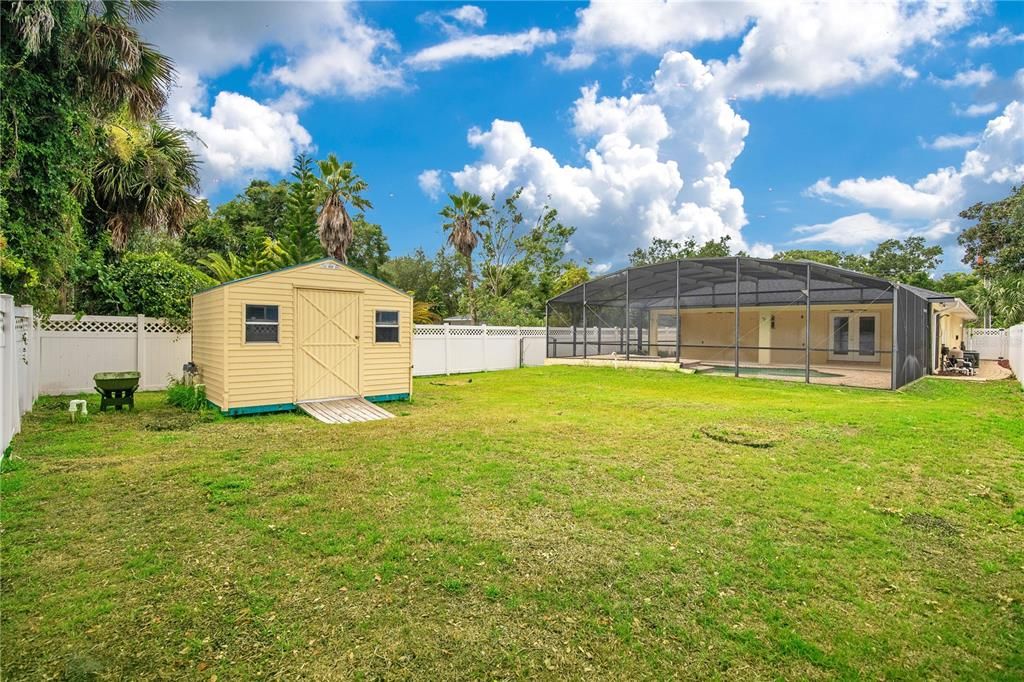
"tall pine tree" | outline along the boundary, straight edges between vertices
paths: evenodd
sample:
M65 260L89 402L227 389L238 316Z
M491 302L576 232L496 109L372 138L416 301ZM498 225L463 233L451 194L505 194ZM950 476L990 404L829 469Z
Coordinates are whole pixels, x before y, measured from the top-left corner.
M307 154L301 153L296 157L291 175L295 179L289 186L284 223L276 241L276 248L272 257L275 267L286 267L322 258L325 254L317 235L318 184L313 169L313 161Z

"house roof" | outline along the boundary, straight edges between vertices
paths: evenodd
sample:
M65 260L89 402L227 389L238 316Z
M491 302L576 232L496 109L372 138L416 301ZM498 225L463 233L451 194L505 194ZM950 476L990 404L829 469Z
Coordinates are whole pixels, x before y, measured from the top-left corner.
M246 281L287 271L294 269L328 261L332 261L343 267L353 271L361 275L377 282L401 294L411 298L410 294L371 274L347 264L331 256L321 258L309 261L251 275L220 283L212 287L196 292L193 296L201 295L207 292Z

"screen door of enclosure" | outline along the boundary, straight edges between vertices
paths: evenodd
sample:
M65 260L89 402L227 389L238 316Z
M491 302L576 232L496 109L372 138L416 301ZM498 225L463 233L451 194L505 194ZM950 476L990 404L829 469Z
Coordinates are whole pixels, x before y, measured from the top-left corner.
M297 333L295 375L297 401L312 400L359 395L359 345L360 295L354 292L312 289L296 289Z

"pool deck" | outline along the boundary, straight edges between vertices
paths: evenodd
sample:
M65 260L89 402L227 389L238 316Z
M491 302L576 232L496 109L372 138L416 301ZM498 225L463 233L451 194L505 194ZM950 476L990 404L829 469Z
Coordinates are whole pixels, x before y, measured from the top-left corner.
M701 360L682 358L682 370L674 358L632 355L628 361L624 357L607 354L585 358L549 358L544 361L548 365L606 366L692 373L698 368L703 368L705 373L728 377L729 371L707 371L707 367L728 367L726 363L710 363ZM816 384L850 386L888 390L891 386L891 375L889 369L867 368L847 365L825 364L811 364L811 371L825 373L834 376L811 376L810 382ZM746 363L740 362L740 378L756 378L797 382L804 382L803 365ZM975 376L931 374L940 379L968 381L981 381L1004 380L1012 375L1011 371L998 365L995 361L983 360ZM743 373L743 368L760 370L781 369L797 372L792 374Z
M609 366L624 368L692 372L694 368L709 367L713 365L700 360L683 358L681 363L686 369L681 370L675 359L649 356L639 357L633 356L628 360L610 355L603 355L586 358L548 358L544 363L548 365ZM849 386L880 389L889 389L891 385L891 375L889 369L877 369L831 365L811 365L812 371L826 373L833 376L811 376L810 383L817 384ZM803 365L779 364L764 365L740 362L740 378L755 378L796 382L804 382ZM771 368L798 371L798 374L762 374L742 373L744 368L762 370ZM728 375L724 372L714 372L718 376Z
M1001 380L1010 378L1012 374L1011 370L1000 366L996 361L990 360L982 360L977 370L976 375L970 376L965 376L957 374L935 374L937 378L969 381L980 381Z

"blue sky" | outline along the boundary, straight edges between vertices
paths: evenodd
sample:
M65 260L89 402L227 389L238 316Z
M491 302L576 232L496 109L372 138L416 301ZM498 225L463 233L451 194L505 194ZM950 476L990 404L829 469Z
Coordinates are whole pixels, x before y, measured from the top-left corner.
M758 256L797 246L865 251L884 238L921 234L947 248L941 271L961 268L955 242L959 210L975 201L1003 196L1024 175L1024 3L909 4L569 3L169 3L143 33L177 61L180 79L167 113L202 138L203 192L215 204L230 198L253 178L282 178L298 150L350 159L370 186L371 220L382 224L396 256L421 246L432 252L442 241L437 213L449 190L500 194L525 185L527 208L537 209L548 199L577 230L572 256L593 259L595 273L622 263L626 253L655 236L706 239L727 235Z

